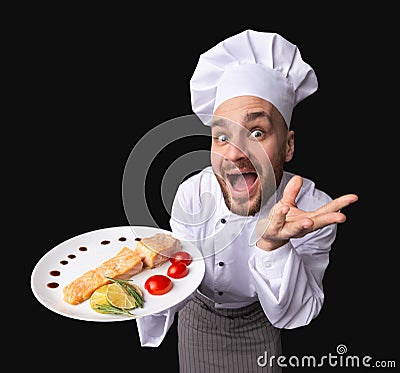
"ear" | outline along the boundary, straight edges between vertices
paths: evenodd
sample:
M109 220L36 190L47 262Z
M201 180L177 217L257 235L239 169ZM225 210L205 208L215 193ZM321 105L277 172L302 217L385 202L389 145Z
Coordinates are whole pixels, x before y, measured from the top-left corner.
M294 132L293 130L289 130L287 134L286 147L285 158L285 162L289 162L293 158L294 150Z

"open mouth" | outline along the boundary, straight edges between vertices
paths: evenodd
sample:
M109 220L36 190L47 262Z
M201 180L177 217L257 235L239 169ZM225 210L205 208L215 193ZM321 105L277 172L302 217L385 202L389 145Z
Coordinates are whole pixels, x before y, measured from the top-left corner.
M240 172L234 172L226 174L226 178L230 184L231 190L233 196L238 196L242 197L246 195L250 197L256 185L258 180L258 174L254 171L242 171Z

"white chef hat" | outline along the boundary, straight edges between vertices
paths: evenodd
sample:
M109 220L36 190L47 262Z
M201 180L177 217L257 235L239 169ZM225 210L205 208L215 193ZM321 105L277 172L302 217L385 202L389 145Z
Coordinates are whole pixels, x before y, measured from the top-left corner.
M239 96L248 95L259 97L272 103L280 112L289 128L293 109L298 103L317 90L318 84L314 70L303 60L297 47L276 33L262 32L250 30L246 30L219 43L201 55L190 82L191 98L192 109L207 126L211 124L210 118L221 103L228 99Z

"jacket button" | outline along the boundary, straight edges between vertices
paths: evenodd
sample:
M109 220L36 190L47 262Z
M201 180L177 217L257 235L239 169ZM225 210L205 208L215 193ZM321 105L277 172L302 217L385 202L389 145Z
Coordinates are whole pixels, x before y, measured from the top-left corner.
M222 290L221 292L220 290L218 293L219 296L222 296L223 294Z
M224 262L221 261L217 264L221 267L224 266Z
M226 219L223 218L219 221L223 224L227 223L226 222Z

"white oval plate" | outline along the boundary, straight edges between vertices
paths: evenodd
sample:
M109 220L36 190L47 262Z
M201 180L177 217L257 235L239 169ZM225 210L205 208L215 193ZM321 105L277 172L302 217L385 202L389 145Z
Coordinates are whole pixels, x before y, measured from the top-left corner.
M101 229L82 234L61 243L45 254L38 262L34 268L31 277L31 288L37 300L49 309L63 316L80 320L106 322L129 320L134 319L126 315L117 315L101 314L90 308L89 299L77 305L71 305L63 300L63 287L89 270L97 267L107 260L115 255L125 246L134 250L137 243L134 238L142 238L159 232L168 233L172 232L153 227L139 226L120 226ZM144 288L144 284L147 278L155 274L167 275L168 261L156 268L144 270L130 278L142 289L144 296L144 303L143 308L137 308L131 311L137 317L141 317L162 311L179 303L195 291L202 281L205 271L205 263L200 251L190 243L182 241L184 251L189 252L193 259L189 267L189 273L186 277L179 279L172 279L173 287L168 293L161 295L151 295ZM54 288L48 287L52 283L59 285ZM60 275L54 275L56 270Z

